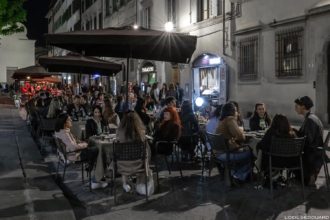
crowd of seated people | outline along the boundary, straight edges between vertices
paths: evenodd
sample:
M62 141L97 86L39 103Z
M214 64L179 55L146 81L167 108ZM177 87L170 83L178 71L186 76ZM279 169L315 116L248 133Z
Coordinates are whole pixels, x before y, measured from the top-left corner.
M35 115L45 118L63 120L62 115L66 112L65 125L57 127L57 136L69 144L69 149L85 149L86 145L78 140L74 141L69 132L71 120L75 121L85 117L86 142L92 136L102 134L110 124L117 129L117 138L122 141L129 140L144 140L145 133L154 137L150 147L152 152L167 155L172 153L172 146L168 144L158 145L158 152L155 152L156 141L177 141L182 151L186 151L191 159L195 158L195 152L198 139L190 139L193 135L201 136L201 129L198 119L193 111L192 101L187 100L178 105L177 98L179 93L174 84L167 90L167 85L163 83L162 88L158 88L158 84L154 84L147 94L137 89L128 94L128 104L125 93L119 94L116 98L99 91L88 92L74 96L72 91L66 89L61 96L53 97L48 92L41 92L27 102L32 127L38 126ZM309 185L314 184L322 165L322 153L318 147L323 145L323 125L316 115L310 112L314 102L309 97L305 96L295 100L296 112L305 119L299 131L292 129L285 115L278 114L272 119L263 102L255 104L253 116L247 120L251 131L267 130L263 138L258 145L258 149L262 151L262 169L267 177L271 176L268 171L267 157L265 153L269 150L270 142L273 136L289 138L300 137L306 137L303 159L305 183ZM205 131L216 134L224 135L233 151L230 156L231 160L253 157L250 150L244 146L248 144L243 129L244 124L238 103L234 102L229 102L216 107L205 126ZM234 168L231 174L236 182L244 182L252 171L252 164L242 164ZM126 177L123 177L123 188L127 191L131 190L126 183ZM224 155L217 155L218 159L225 160ZM277 158L279 163L283 163L283 158ZM211 146L204 142L209 150ZM299 172L295 175L299 178Z

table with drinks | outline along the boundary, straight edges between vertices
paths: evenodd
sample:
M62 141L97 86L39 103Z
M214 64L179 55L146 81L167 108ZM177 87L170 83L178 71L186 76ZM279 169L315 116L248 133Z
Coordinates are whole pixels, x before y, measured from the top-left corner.
M113 134L105 133L98 136L91 136L88 141L88 146L91 147L97 147L99 151L98 156L96 161L95 174L95 180L97 181L101 181L101 179L105 176L106 172L105 166L106 168L110 165L112 157L113 145L113 143L116 139L116 134Z

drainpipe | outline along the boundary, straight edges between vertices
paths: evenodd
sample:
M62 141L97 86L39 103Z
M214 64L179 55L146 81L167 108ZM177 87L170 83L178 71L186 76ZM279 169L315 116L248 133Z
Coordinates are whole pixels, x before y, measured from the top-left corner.
M223 54L224 56L228 55L226 54L225 41L226 34L225 33L225 23L226 19L225 8L225 1L227 0L223 0L223 9L222 7L223 12L222 10L223 16Z
M79 12L80 18L80 30L82 30L82 0L80 0L80 8Z

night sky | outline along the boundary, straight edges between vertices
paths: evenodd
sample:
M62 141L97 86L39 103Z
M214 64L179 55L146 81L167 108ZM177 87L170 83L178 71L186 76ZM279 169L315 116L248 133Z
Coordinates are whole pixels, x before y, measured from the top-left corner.
M51 1L52 0L27 0L24 4L24 8L26 9L27 13L27 20L25 24L27 28L27 37L30 39L38 40L36 42L36 46L45 46L45 43L43 35L45 33L47 33L48 29L48 22L46 18L45 17L48 11L49 5Z

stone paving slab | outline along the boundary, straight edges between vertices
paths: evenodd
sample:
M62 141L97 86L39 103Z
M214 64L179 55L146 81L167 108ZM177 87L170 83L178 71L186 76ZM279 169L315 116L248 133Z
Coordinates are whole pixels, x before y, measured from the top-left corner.
M25 122L19 117L18 110L4 105L0 105L0 158L0 219L48 219L46 220L59 219L66 220L76 219L71 206L67 199L59 188L55 183L49 172L48 167L44 162L35 143L28 132ZM16 135L18 143L18 148L16 142ZM21 158L22 164L18 158Z

